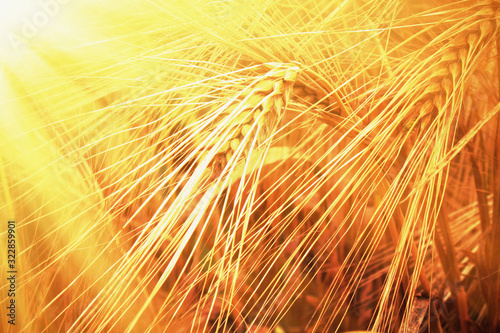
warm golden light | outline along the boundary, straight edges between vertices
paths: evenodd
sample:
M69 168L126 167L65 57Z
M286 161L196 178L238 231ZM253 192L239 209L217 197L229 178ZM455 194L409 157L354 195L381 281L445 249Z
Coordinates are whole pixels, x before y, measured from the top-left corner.
M0 1L0 332L232 332L312 333L317 332L425 332L496 333L500 328L500 80L499 69L500 5L498 1L255 0L243 1L140 0L78 1L62 0Z

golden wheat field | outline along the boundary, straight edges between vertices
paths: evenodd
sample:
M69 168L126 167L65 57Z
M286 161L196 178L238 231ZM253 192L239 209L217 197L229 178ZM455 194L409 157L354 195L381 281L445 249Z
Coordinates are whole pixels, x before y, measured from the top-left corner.
M0 0L0 317L0 332L211 332L255 333L370 332L423 333L427 332L500 333L500 1L389 0Z

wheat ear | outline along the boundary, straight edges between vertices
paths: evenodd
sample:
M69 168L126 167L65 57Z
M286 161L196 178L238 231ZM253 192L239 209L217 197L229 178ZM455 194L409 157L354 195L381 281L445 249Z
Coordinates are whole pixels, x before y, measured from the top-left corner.
M438 63L436 70L433 71L427 80L428 84L422 94L417 100L416 105L419 112L419 119L426 118L426 123L428 122L443 110L448 99L453 95L456 85L460 82L466 79L465 72L472 60L482 52L487 44L491 41L496 32L498 26L495 18L500 15L497 2L486 2L478 5L473 8L475 14L460 23L459 31L459 35L452 40L449 47L446 49ZM432 115L429 120L429 115Z
M230 125L229 134L218 148L211 165L214 176L219 176L223 168L236 154L240 157L246 156L251 138L246 136L254 130L258 130L257 144L260 145L269 138L280 124L287 106L290 101L307 106L312 110L319 110L325 112L340 114L340 109L336 104L333 98L328 96L327 92L316 83L312 85L309 74L304 81L298 81L299 73L305 70L298 64L270 63L262 65L265 69L271 66L273 68L257 79L248 88L241 92L229 106L225 105L222 114ZM239 151L240 145L244 142L243 148Z
M256 79L245 89L239 93L229 104L224 104L218 112L220 114L218 123L224 122L215 130L222 135L217 135L218 140L208 140L209 146L203 149L205 157L214 155L208 152L216 146L216 152L211 163L213 176L219 176L226 164L230 162L234 155L238 158L246 155L249 147L253 140L248 134L256 132L258 145L268 139L271 134L280 123L285 109L290 99L292 88L297 79L300 68L294 64L270 63L261 66L265 68L272 67L272 69Z

